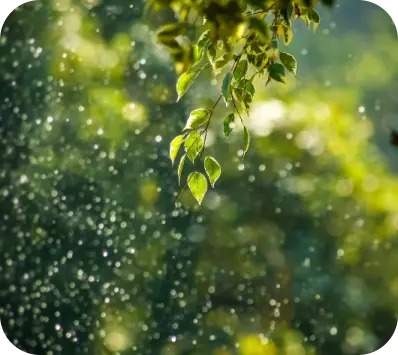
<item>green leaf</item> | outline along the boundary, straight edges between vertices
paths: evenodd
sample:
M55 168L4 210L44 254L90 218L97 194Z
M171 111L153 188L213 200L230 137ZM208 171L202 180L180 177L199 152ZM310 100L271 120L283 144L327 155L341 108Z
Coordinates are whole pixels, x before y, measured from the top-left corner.
M183 170L185 162L186 156L188 155L184 154L181 158L178 166L178 183L180 186L181 177Z
M316 30L320 23L320 16L318 12L314 9L313 8L309 8L308 10L308 14L307 15L310 22L313 23L314 27L314 31Z
M201 126L207 122L209 117L209 111L205 109L196 109L190 113L190 115L184 128L184 130L195 129L199 128Z
M239 88L233 88L232 93L233 96L236 101L241 105L243 104L243 90Z
M193 172L195 173L191 173L188 177L188 185L191 192L194 197L197 201L200 206L202 202L205 195L207 191L208 186L207 181L204 175L198 172Z
M261 53L257 55L256 56L254 64L256 67L256 68L260 70L261 69L266 65L268 61L268 57L267 57L266 53Z
M213 188L220 175L221 175L221 167L217 161L212 157L207 156L204 161L204 167L207 174L210 182Z
M252 96L254 96L255 92L255 88L251 81L246 79L244 79L239 83L239 87L242 88L245 93L247 92L248 93Z
M250 144L250 134L247 128L245 126L244 129L244 152L243 156L245 156L249 148Z
M270 38L270 32L268 26L265 21L261 20L257 18L250 18L249 20L249 24L250 28L256 31L256 32L260 37L263 41L268 41Z
M288 53L284 52L280 52L280 59L285 68L289 71L295 75L296 75L297 71L297 61L294 56Z
M202 33L197 42L197 45L201 48L203 48L209 40L209 38L210 30L207 30Z
M231 86L232 76L230 72L228 72L225 76L222 83L221 90L224 100L227 104L228 106L228 100L231 94Z
M203 59L204 53L204 48L197 45L193 45L192 47L193 51L193 59L194 65L198 63Z
M189 134L186 139L184 145L186 153L189 159L193 162L194 162L196 158L199 154L203 148L204 143L202 138L199 132L195 131Z
M235 117L233 113L232 113L225 117L223 125L224 125L224 136L227 137L230 135L233 129L231 126L233 122L234 124Z
M216 50L213 45L210 45L208 48L207 52L207 56L211 64L213 64L215 60L216 54Z
M225 53L218 59L214 62L214 66L216 70L217 73L221 71L230 61L232 58L231 54L229 53Z
M174 53L181 51L181 47L179 43L173 38L165 37L160 37L159 39L158 37L158 42L167 47Z
M177 136L171 141L170 146L170 153L169 151L170 158L173 164L178 154L178 152L180 148L184 141L184 135L180 135L178 136Z
M157 34L157 36L159 39L163 37L164 38L174 38L183 33L185 28L185 25L181 23L175 23L171 24L168 24L160 28L160 29Z
M190 71L183 73L179 78L177 82L176 88L178 95L177 102L183 97L194 81L198 76L200 72L201 71Z
M234 77L236 81L238 81L246 75L248 68L248 64L247 60L241 60L237 65L234 72Z
M282 24L278 26L278 35L282 38L285 45L289 45L291 42L293 38L293 32L290 26L289 26Z
M247 58L249 63L254 65L255 64L256 56L253 54L247 54Z
M283 65L279 63L275 63L271 65L268 70L269 72L269 77L274 80L283 83L285 83L285 69Z
M290 6L288 8L281 10L281 13L283 17L284 21L286 21L286 22L290 21L290 19L293 13L293 8L294 7Z

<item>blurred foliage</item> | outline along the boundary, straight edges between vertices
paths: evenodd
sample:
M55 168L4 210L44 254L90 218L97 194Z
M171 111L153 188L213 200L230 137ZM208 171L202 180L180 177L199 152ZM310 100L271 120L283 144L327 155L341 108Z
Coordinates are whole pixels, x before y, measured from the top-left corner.
M301 66L296 78L287 76L285 85L268 81L266 76L256 76L253 81L257 94L243 120L251 135L251 148L245 156L241 127L236 126L225 141L223 120L230 112L227 107L217 107L206 141L207 150L223 162L223 175L198 207L190 193L183 193L176 207L176 178L169 160L169 141L184 128L190 112L199 107L211 107L222 83L204 73L181 101L176 104L175 85L177 77L167 50L156 41L157 28L176 21L175 12L167 7L147 14L144 1L59 0L29 2L13 12L4 26L0 43L0 154L0 255L0 316L5 333L16 346L32 354L169 354L354 355L371 352L387 343L396 326L398 285L397 268L398 189L396 155L387 136L391 127L396 129L397 49L395 32L380 10L360 1L339 3L332 12L319 9L322 21L316 33L305 30L305 23L292 25L294 37L289 49ZM362 16L354 16L360 6Z

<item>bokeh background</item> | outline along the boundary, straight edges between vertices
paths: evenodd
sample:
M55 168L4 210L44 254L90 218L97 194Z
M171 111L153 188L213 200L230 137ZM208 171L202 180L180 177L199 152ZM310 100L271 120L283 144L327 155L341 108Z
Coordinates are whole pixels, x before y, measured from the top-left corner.
M242 134L238 131L227 140L222 137L222 119L227 111L218 108L207 147L223 166L223 175L199 209L188 192L177 207L173 204L178 190L176 174L168 158L169 141L181 130L191 109L210 104L217 96L220 83L204 73L187 96L176 105L175 70L166 50L156 43L155 29L173 18L167 11L142 17L143 0L36 0L13 11L3 27L0 42L0 316L7 337L20 349L37 355L112 354L199 355L358 355L377 350L388 341L396 328L398 305L398 150L390 144L390 130L398 127L398 46L396 29L388 15L375 5L357 0L341 1L333 11L321 10L322 24L315 34L301 23L295 24L295 38L289 49L299 60L298 80L291 76L287 85L269 85L266 89L264 79L256 82L257 96L247 121L252 133L252 147L242 161Z

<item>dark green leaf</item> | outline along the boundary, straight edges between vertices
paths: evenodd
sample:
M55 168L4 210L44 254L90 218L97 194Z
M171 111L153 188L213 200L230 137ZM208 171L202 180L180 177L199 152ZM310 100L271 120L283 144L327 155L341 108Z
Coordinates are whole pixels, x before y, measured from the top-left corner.
M232 94L235 100L237 100L241 105L243 102L243 90L239 88L235 88L232 90Z
M215 60L216 54L216 50L213 45L211 45L208 47L207 54L208 58L211 64L213 64Z
M275 63L271 65L268 70L269 72L269 77L274 80L283 83L285 83L285 69L283 65L279 63Z
M198 109L191 112L186 124L184 128L184 130L192 129L196 129L198 128L207 122L209 117L209 111L205 109Z
M250 94L252 96L254 96L255 92L255 90L254 86L251 82L250 80L244 79L239 83L239 88L242 88L244 92L246 92Z
M228 72L225 76L223 80L221 89L224 99L227 104L231 94L231 86L232 76L230 72Z
M207 156L204 161L204 166L210 182L213 188L220 175L221 175L221 167L217 161L212 157Z
M280 59L285 68L289 71L295 75L296 75L297 71L297 61L294 56L288 53L284 52L280 52Z
M238 81L246 75L248 68L248 64L247 60L241 60L237 65L234 72L234 77L236 81Z
M199 132L195 131L189 134L185 141L184 145L186 153L189 159L193 162L194 162L196 158L199 154L203 148L204 143L202 138Z
M173 38L166 38L160 37L162 38L158 38L159 43L167 47L173 52L177 52L181 51L181 47L179 43Z
M223 125L224 127L224 136L227 137L230 135L233 129L232 124L234 123L235 117L233 113L232 113L225 117Z
M254 65L256 66L256 68L260 70L261 69L266 65L268 61L268 58L265 52L258 54L256 57Z
M195 173L191 173L188 177L188 185L191 192L194 197L197 201L200 206L202 202L205 195L207 191L208 186L207 181L204 175L198 172L193 172Z
M177 136L171 141L170 146L170 150L169 152L170 158L173 164L178 154L178 152L180 148L184 141L184 135L180 135L178 136Z
M249 24L250 28L256 31L256 32L260 37L263 41L268 41L270 38L270 32L268 26L265 21L261 20L257 18L250 18L249 20Z
M307 15L310 22L313 23L314 27L314 30L316 30L320 23L320 16L318 12L314 9L313 8L309 8L308 10L308 14Z

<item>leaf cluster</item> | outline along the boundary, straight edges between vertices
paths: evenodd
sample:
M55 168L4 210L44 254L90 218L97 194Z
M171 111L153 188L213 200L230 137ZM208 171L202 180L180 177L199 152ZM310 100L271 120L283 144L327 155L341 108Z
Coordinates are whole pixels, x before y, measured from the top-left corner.
M193 165L193 172L188 175L186 184L200 205L208 188L206 176L198 171L201 160L208 180L213 187L221 173L221 167L214 157L207 156L203 159L207 134L215 108L221 100L232 110L224 119L223 132L225 139L229 137L238 122L243 126L243 157L250 147L250 134L245 124L243 114L248 112L253 101L256 90L253 81L256 76L265 76L267 84L271 82L285 83L288 72L297 76L297 59L291 54L279 49L281 42L287 47L293 39L292 21L300 19L316 30L320 23L320 16L315 7L319 3L329 7L335 4L333 0L316 1L312 0L261 0L197 1L192 0L178 1L155 0L148 3L155 8L168 8L174 11L178 21L164 26L158 31L157 37L159 42L170 50L176 64L176 68L182 72L176 84L177 101L181 100L204 70L210 69L215 77L222 74L220 95L212 108L200 108L191 112L181 135L177 136L170 144L170 158L174 164L182 146L184 150L178 165L178 178L180 182L187 156ZM181 43L188 43L187 48ZM197 35L191 36L192 31Z

